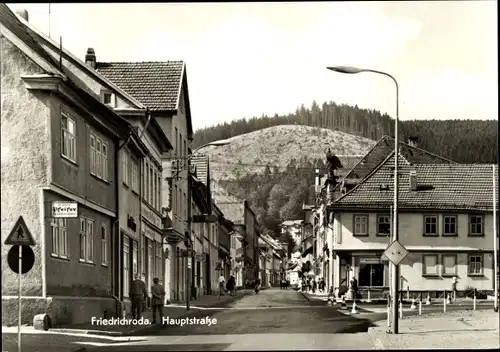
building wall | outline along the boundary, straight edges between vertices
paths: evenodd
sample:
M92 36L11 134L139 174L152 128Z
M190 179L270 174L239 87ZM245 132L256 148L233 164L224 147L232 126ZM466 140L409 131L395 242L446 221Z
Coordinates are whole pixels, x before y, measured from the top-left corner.
M48 125L50 117L49 95L41 92L31 92L26 89L20 76L25 75L41 74L44 72L9 41L1 35L1 106L1 206L2 210L1 237L3 244L19 216L23 216L27 226L37 243L33 248L35 255L35 262L31 271L23 276L23 295L32 296L41 296L44 292L46 269L43 256L45 244L44 227L44 215L41 211L42 193L40 188L48 185L49 180L50 150ZM10 295L15 295L17 300L17 277L8 266L6 260L2 260L2 299ZM11 246L1 245L1 257L5 259Z
M111 218L94 210L79 204L79 217L66 219L67 227L68 258L59 258L52 254L53 248L51 237L51 219L46 219L45 227L46 239L46 254L47 272L51 273L47 277L47 295L52 296L104 297L111 297L111 254L110 243L106 244L108 263L103 263L102 252L103 244L101 236L101 228L105 228L109 239L112 223ZM85 262L80 257L80 222L82 218L94 221L93 263ZM51 210L51 202L68 200L63 197L47 190L44 194L45 213L49 214Z
M492 250L493 246L492 236L493 220L492 214L486 214L484 218L485 236L468 237L469 225L468 214L458 214L458 225L457 223L458 236L455 237L442 235L443 214L439 214L438 225L439 236L435 237L431 236L423 236L424 230L424 214L420 213L400 213L399 218L399 240L407 249L427 247L458 247L471 249ZM377 220L377 214L373 213L369 213L368 236L353 236L353 213L336 213L334 228L336 231L334 244L337 249L385 249L390 241L389 236L376 236Z
M111 211L116 211L116 172L115 161L116 143L110 136L106 134L95 124L90 121L84 112L78 110L62 100L56 98L51 100L50 106L51 110L51 142L52 152L51 175L52 183L67 191L84 198ZM106 180L101 179L91 174L90 165L90 139L91 133L106 143L108 149L107 176ZM63 112L69 115L76 123L76 160L72 161L62 155L62 148L61 118Z

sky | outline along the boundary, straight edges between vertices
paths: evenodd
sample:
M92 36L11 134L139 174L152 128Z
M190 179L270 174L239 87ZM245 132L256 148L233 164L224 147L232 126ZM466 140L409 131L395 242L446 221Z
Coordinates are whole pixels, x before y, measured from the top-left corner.
M399 86L399 119L498 119L497 1L430 1L392 2L376 2L204 3L50 4L8 4L13 10L26 9L29 14L29 22L57 40L61 36L65 47L83 60L87 49L94 47L98 61L155 61L182 60L186 61L193 125L195 129L246 117L291 113L302 104L309 107L314 100L321 104L326 101L356 105L362 108L375 109L394 117L396 110L395 84L387 77L370 73L351 75L329 72L327 66L346 65L388 72L397 79Z

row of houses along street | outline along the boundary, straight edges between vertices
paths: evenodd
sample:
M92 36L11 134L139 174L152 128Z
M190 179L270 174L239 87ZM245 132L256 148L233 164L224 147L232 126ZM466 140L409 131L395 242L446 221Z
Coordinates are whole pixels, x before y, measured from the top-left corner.
M399 240L410 253L401 264L401 284L400 289L414 297L421 292L433 298L442 297L443 291L452 291L452 283L456 280L457 295L471 297L474 289L485 295L493 295L495 282L493 193L498 194L498 185L494 186L494 166L482 164L459 164L418 148L419 137L412 137L405 143L399 143ZM392 221L394 158L394 139L385 135L368 153L359 160L358 164L343 176L317 174L315 197L306 208L306 218L288 222L287 227L298 233L299 251L286 272L292 283L298 282L301 272L317 279L324 278L328 290L348 291L351 279L356 277L363 299L386 298L391 285L389 260L382 255L392 240Z
M113 315L119 316L130 311L129 286L137 273L150 289L154 277L160 278L166 289L166 303L184 301L190 293L192 298L218 293L218 276L235 275L239 287L260 277L265 286L279 282L284 252L277 242L259 232L255 216L247 202L212 188L208 158L191 147L195 118L191 114L186 63L181 61L153 62L100 62L94 49L76 55L31 25L26 10L16 15L4 4L0 4L2 63L2 244L20 215L36 240L34 268L23 278L23 323L29 323L35 314L46 313L52 318L53 325L85 323L93 316ZM17 277L2 260L2 319L4 323L17 323ZM8 248L2 246L2 259Z

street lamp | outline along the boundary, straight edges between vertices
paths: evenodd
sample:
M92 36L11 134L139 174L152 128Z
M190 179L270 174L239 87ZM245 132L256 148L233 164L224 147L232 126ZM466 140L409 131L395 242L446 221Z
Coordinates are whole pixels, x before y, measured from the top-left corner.
M188 234L187 240L188 244L187 253L188 261L191 261L191 269L194 273L193 259L194 253L193 249L191 236L192 232L192 193L191 176L190 178L191 171L190 164L191 160L195 153L204 148L210 146L221 146L229 144L231 142L228 140L220 140L207 143L197 148L188 156L187 161L188 169L187 184L188 188L187 193L187 200L189 204L188 209L188 216L187 220ZM186 299L186 310L190 310L191 284L191 277L189 274L189 265L187 265L186 272L187 270L186 276L187 280L186 281L187 290ZM180 171L176 172L179 173Z
M395 137L394 154L395 152L394 175L394 193L393 216L393 241L398 241L398 199L399 185L398 181L399 145L398 131L399 109L399 87L396 79L391 75L385 72L370 69L366 69L349 66L335 66L326 68L337 73L354 74L365 72L370 72L386 76L392 79L396 87L396 106L395 129L394 133ZM398 301L400 269L398 265L393 264L393 270L392 285L393 289L392 302L393 309L392 310L392 334L399 334L398 315Z

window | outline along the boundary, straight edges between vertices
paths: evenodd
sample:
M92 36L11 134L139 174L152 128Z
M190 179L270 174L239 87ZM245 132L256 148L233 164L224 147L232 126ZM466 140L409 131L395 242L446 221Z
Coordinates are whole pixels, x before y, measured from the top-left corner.
M63 258L68 258L67 229L67 220L64 218L53 218L51 225L52 235L52 253L51 251L52 256Z
M483 273L483 256L481 255L469 255L468 260L468 275L471 276L478 275L482 275Z
M145 179L145 185L144 200L147 202L149 198L149 164L147 163L146 162L144 171Z
M133 191L138 192L139 192L138 186L139 180L138 164L137 160L133 159L131 159L131 187Z
M95 134L91 133L90 136L90 173L95 176L106 181L107 181L108 177L108 151L106 142L97 137Z
M133 275L136 276L134 275L138 274L138 244L136 241L132 241L132 257Z
M443 218L443 235L452 236L457 235L457 216L451 215L445 215Z
M150 165L149 172L149 194L148 203L151 205L153 205L154 192L153 185L154 182L153 169L152 165Z
M161 205L162 207L161 200L161 171L157 176L157 186L158 184L157 192L158 206L158 210L161 210Z
M153 205L155 209L158 209L158 187L157 178L157 174L158 173L154 172L154 184L153 186L154 192L153 196L154 200Z
M188 156L188 152L187 147L186 140L184 140L184 146L183 151L184 149L184 155L187 156Z
M94 261L94 222L91 220L80 218L80 261L84 262L93 263Z
M179 155L182 157L186 156L184 155L183 140L183 136L180 132L179 135ZM184 160L181 161L184 163Z
M124 151L122 154L122 179L124 184L127 185L129 184L129 176L128 172L129 168L128 166L129 162L129 158L128 154Z
M377 221L377 227L378 225L377 234L380 235L386 236L390 235L391 221L391 220L390 216L384 215L379 215Z
M474 236L480 236L484 235L483 231L484 229L483 222L483 218L482 216L474 215L475 216L470 216L469 221L470 226L469 229L469 235Z
M140 268L141 268L140 272L144 275L146 274L145 267L145 251L146 253L145 238L144 232L141 237L141 241L140 254L141 252L140 259Z
M186 194L184 191L183 195L184 203L183 201L184 207L184 216L186 220L188 217L188 204Z
M130 273L130 240L127 236L123 236L123 295L126 297L130 296L129 295L129 291L131 278Z
M106 225L102 225L101 228L101 263L104 267L108 265L108 253L109 249L108 242L109 244L108 237L107 229Z
M179 136L177 127L175 127L175 149L174 153L175 152L178 157L179 155Z
M436 236L437 234L437 216L431 215L429 216L424 216L424 235L427 236Z
M455 255L443 255L442 258L442 275L445 276L455 276L457 273L457 256Z
M61 148L62 148L61 152L63 156L76 163L76 124L75 120L71 118L67 113L62 112L61 117L61 125L62 139Z
M423 275L427 275L431 276L438 275L438 270L437 266L438 262L438 256L436 255L424 255L423 258Z
M102 95L102 100L103 104L107 105L111 107L115 107L116 105L116 97L113 93L109 92L103 92Z
M368 234L368 216L366 215L354 215L354 235L359 236L367 236Z

